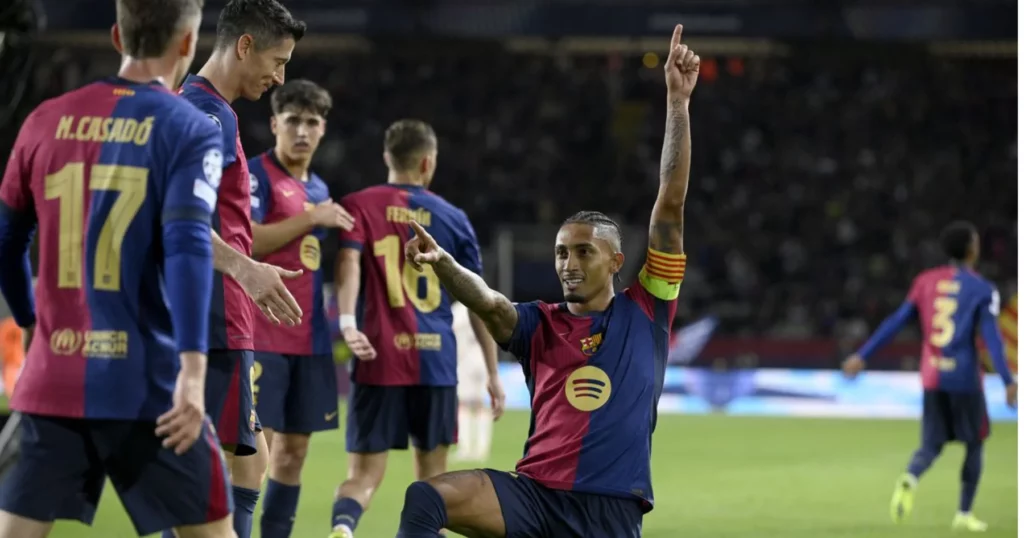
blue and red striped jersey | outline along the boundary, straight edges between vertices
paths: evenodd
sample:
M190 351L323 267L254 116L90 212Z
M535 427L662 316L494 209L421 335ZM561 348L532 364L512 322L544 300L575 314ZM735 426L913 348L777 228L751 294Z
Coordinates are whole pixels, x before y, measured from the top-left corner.
M179 91L182 96L210 118L222 133L224 151L222 179L217 204L212 223L213 228L225 243L247 256L252 255L252 235L250 219L250 197L252 189L249 172L239 133L237 117L228 101L203 77L189 75ZM209 328L210 349L224 349L253 350L254 305L241 286L229 276L217 272L215 276Z
M637 499L647 512L653 508L653 491L650 468L652 436L657 422L657 410L667 364L669 337L680 285L685 271L685 256L648 250L647 261L637 284L617 294L607 310L580 317L571 313L565 303L551 304L538 302L517 304L518 323L509 342L500 344L520 360L531 397L531 426L523 457L517 464L517 472L550 488Z
M360 304L360 327L376 348L379 357L373 361L353 361L352 377L355 382L371 385L407 386L411 385L452 386L457 385L456 364L456 344L452 326L451 298L429 266L420 272L405 263L404 246L412 232L408 222L415 221L424 227L445 251L451 254L460 265L477 274L483 272L480 251L475 232L464 212L428 190L415 186L385 184L367 188L344 197L342 204L356 220L354 230L341 233L341 247L362 251Z
M218 131L202 113L157 83L141 84L110 77L41 104L24 122L0 187L0 201L9 210L32 213L39 227L39 268L37 286L37 326L25 364L10 406L22 412L75 418L153 420L170 408L179 362L165 289L161 224L182 218L208 222L215 204L222 148Z
M905 301L915 307L919 318L923 338L921 354L920 371L924 388L954 391L982 391L983 364L980 360L975 337L979 330L979 322L982 315L999 316L999 296L994 286L975 272L958 266L945 266L924 271L914 281Z
M278 325L258 315L255 324L254 346L255 350L294 355L326 355L332 353L331 339L324 306L321 244L328 234L325 228L316 228L310 233L295 239L280 249L265 256L262 261L290 270L302 270L303 274L298 278L285 280L286 285L303 311L302 323L296 326ZM252 218L255 223L268 224L282 221L309 210L314 206L331 199L327 186L315 173L309 172L307 181L293 178L271 150L249 160L250 180L254 186L251 201Z

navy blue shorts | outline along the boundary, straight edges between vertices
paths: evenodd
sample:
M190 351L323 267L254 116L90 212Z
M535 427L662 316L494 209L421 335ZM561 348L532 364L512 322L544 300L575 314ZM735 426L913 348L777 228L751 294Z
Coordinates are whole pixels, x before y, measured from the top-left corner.
M30 519L47 522L62 519L91 524L107 477L111 480L137 532L141 536L180 526L201 524L226 518L234 509L226 464L212 426L208 421L203 435L188 452L179 456L161 446L162 440L155 435L155 422L116 420L73 419L23 414L20 426L20 457L0 484L0 509Z
M268 428L281 433L310 434L314 432L339 428L338 411L338 391L334 358L329 355L299 356L260 352L255 352L254 392L257 412L261 423Z
M507 538L555 537L560 538L641 538L643 510L639 500L584 493L550 489L525 476L514 473L485 469L495 489L505 523Z
M254 356L253 351L243 350L209 350L205 392L207 412L216 426L217 434L222 445L233 445L235 454L239 456L256 454L256 432L261 429L257 416L253 398Z
M970 444L983 442L989 436L990 426L985 397L982 391L962 393L933 390L924 391L922 430L922 445L934 446L956 441Z
M458 404L456 387L422 386L378 386L353 383L347 410L346 448L349 453L377 453L395 449L403 450L408 448L410 437L415 448L429 452L440 446L454 445L457 441L457 412Z

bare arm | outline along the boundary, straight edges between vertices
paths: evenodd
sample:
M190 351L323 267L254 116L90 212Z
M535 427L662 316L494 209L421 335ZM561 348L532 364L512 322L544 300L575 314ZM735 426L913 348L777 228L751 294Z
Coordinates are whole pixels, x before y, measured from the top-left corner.
M672 37L670 52L665 65L667 97L666 127L661 159L659 192L651 216L649 234L649 247L654 250L670 254L683 254L683 210L688 188L691 154L690 119L688 110L691 94L696 83L699 70L699 57L685 45L681 44L682 25L677 25Z
M497 375L498 363L497 345L488 328L484 321L474 312L470 311L469 316L470 322L475 335L481 347L483 354L486 368L489 376Z
M343 248L339 251L336 273L336 287L337 301L340 315L354 315L360 289L360 278L361 274L360 261L361 254L359 250L348 248Z
M659 192L652 211L649 232L649 246L656 251L668 253L683 253L683 226L684 222L683 209L688 188L691 150L688 104L688 99L669 97L665 136L661 158L660 181Z
M217 232L213 231L212 235L214 266L216 270L238 281L240 276L247 264L252 263L251 259L224 242Z
M253 258L259 258L278 250L295 239L310 232L316 226L311 212L305 211L281 221L267 224L252 223L253 245Z
M489 287L481 277L459 265L450 254L441 251L441 256L432 266L440 281L456 301L463 303L471 311L471 319L478 317L495 341L500 342L508 342L512 336L518 321L518 314L512 302L507 298ZM478 337L482 346L486 346L487 338L482 338Z

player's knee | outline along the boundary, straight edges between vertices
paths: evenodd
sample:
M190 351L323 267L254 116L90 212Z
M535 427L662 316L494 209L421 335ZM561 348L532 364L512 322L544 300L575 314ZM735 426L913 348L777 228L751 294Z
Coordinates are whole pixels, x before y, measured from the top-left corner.
M282 439L279 434L277 441L276 446L271 455L271 464L274 471L274 476L285 476L297 479L301 472L308 453L308 436L304 440Z
M426 481L416 481L409 485L406 490L404 506L402 516L403 520L408 520L409 516L426 517L434 519L440 518L441 522L447 520L447 511L446 502L439 490Z
M232 518L230 515L220 520L200 525L196 525L176 528L174 531L179 538L237 538L233 526Z

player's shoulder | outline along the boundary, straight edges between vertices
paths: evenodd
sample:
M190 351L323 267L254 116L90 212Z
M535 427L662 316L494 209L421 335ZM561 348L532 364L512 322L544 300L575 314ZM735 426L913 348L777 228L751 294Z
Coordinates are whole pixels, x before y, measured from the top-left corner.
M247 159L247 165L251 175L259 177L265 177L268 173L265 161L266 155L265 151L258 154Z
M189 77L182 86L179 93L182 98L190 103L200 111L220 129L230 128L237 129L237 120L233 110L228 102L218 95L215 90L196 77Z
M386 185L375 185L363 188L345 195L342 200L344 202L374 203L387 203L393 198L395 193Z

